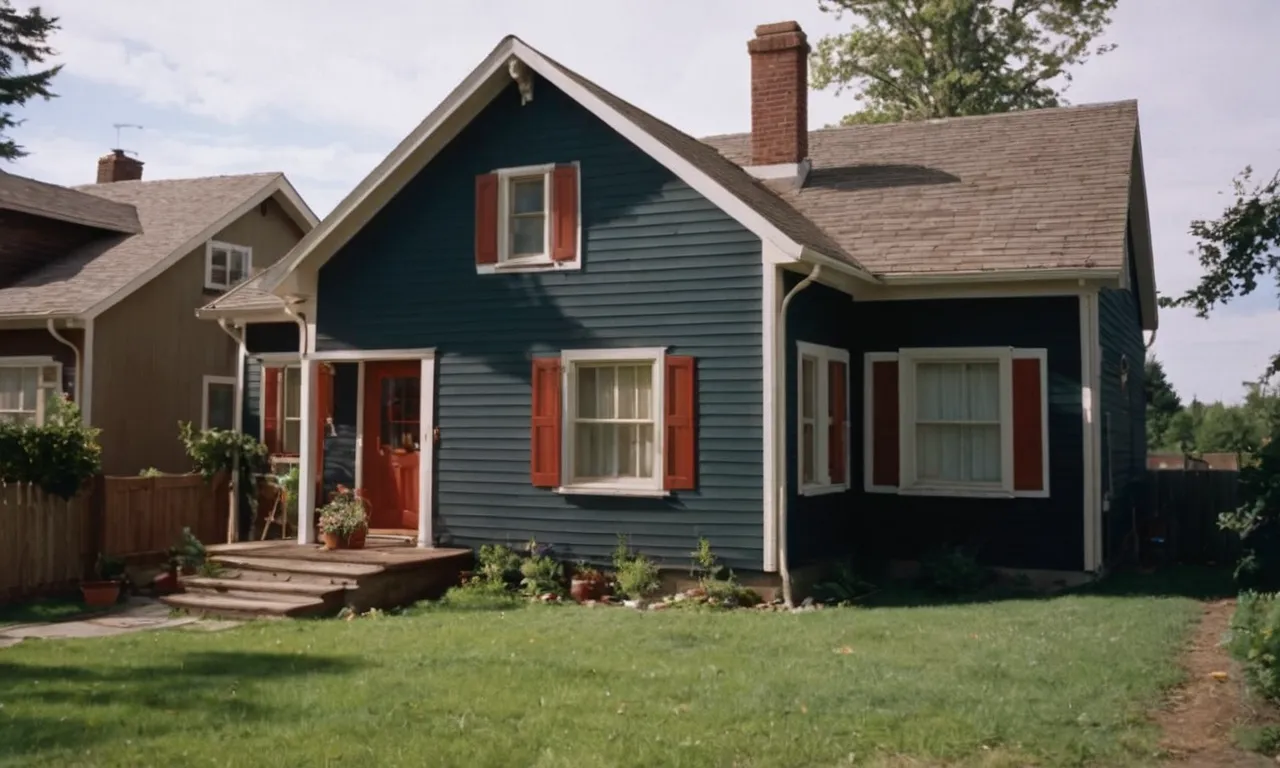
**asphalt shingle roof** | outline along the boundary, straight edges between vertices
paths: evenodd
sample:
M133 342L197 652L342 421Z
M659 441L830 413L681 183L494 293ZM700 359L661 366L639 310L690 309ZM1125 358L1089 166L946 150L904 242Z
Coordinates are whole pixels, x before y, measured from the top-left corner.
M124 205L134 209L143 229L139 234L110 236L94 242L58 260L29 273L0 290L0 314L75 314L89 309L127 285L132 280L180 248L280 177L279 173L256 174L175 180L129 181L81 186L73 189L107 202Z
M71 188L56 185L0 171L0 209L9 210L63 221L103 230L125 233L137 233L140 229L140 223L135 209L130 205L117 202Z
M1032 269L1119 269L1123 264L1132 160L1138 125L1137 103L1124 102L898 124L841 127L810 132L809 144L812 167L803 188L777 191L779 196L833 238L846 253L875 274L912 274ZM733 163L748 163L751 155L749 133L703 138Z

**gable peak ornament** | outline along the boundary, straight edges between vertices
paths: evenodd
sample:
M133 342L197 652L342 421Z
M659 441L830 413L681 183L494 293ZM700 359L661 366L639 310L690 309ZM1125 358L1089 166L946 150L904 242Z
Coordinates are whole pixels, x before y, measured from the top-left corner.
M526 65L519 59L513 56L508 63L508 71L512 79L517 83L521 99L522 106L532 101L533 95L533 78L532 73Z

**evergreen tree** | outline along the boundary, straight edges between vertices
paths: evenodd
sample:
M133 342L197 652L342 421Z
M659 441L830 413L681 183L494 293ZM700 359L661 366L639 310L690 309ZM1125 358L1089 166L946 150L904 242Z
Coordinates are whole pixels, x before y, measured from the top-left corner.
M49 88L61 65L40 69L32 66L41 64L55 53L48 43L49 36L59 28L57 18L44 15L38 5L23 13L14 9L9 0L0 0L0 160L14 160L28 154L6 133L21 122L10 108L20 107L32 98L41 97L47 100L55 96Z
M1146 424L1148 449L1154 451L1164 447L1166 436L1174 416L1184 409L1179 397L1169 381L1161 363L1154 355L1148 354L1144 364L1144 387L1146 399Z

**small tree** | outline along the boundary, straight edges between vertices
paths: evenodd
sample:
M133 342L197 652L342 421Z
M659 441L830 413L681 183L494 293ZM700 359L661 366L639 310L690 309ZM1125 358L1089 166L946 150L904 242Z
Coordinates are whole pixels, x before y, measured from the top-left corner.
M1162 364L1153 354L1146 357L1144 368L1144 387L1146 399L1146 424L1148 449L1154 451L1162 447L1174 416L1183 410L1182 402L1167 377Z
M55 54L47 42L50 34L59 29L58 18L44 16L39 5L22 12L14 10L9 0L0 0L0 159L13 160L27 155L24 149L6 135L7 131L22 123L8 107L22 106L32 98L40 97L48 100L56 95L49 88L62 65L32 71L32 65L40 65ZM16 68L20 62L23 68Z
M845 124L889 122L987 114L1060 105L1072 68L1115 47L1094 44L1105 29L1118 0L818 0L821 9L840 18L849 15L856 21L851 32L821 38L813 55L812 82L815 88L855 89L863 109L842 119Z

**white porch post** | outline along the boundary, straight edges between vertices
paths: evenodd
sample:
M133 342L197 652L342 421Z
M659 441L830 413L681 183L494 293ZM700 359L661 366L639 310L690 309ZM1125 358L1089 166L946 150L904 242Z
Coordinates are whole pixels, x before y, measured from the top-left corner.
M298 519L298 544L310 544L315 542L315 486L317 478L316 423L318 412L318 403L316 383L318 374L317 363L308 357L301 360L301 406L299 460Z
M428 548L433 546L433 513L432 504L434 496L432 492L434 456L434 400L435 358L433 354L421 360L420 385L420 420L421 436L419 446L419 493L418 548Z

